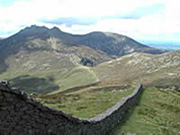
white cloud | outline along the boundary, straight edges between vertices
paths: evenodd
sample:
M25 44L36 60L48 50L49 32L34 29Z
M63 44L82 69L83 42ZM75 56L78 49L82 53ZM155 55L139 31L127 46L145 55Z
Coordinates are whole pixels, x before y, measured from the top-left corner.
M180 8L180 4L176 1L168 1L166 8L166 25L165 23L166 27L166 33L173 34L177 33L175 32L180 32L180 10L179 10Z
M33 25L31 24L44 25L50 27L55 26L53 24L42 22L43 19L47 20L51 20L66 17L78 18L82 19L91 18L95 18L95 22L91 24L86 25L76 24L72 25L72 27L68 27L64 24L58 25L59 28L68 32L77 33L85 33L93 31L108 31L115 32L127 35L137 39L160 39L169 37L169 38L173 39L177 38L180 30L180 18L179 5L177 0L114 0L32 0L28 1L24 0L20 0L15 2L11 5L7 7L0 6L0 36L8 36L26 26ZM163 4L167 7L151 14L146 14L142 12L142 16L133 19L133 16L136 10L145 7L145 9L158 4ZM129 19L128 18L124 18L121 16L125 16L128 15ZM148 10L151 11L151 9Z

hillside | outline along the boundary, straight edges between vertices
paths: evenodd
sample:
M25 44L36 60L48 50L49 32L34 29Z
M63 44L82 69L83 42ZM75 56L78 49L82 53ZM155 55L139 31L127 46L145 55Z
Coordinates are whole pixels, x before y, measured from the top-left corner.
M139 82L141 82L146 85L151 86L158 86L162 87L175 86L180 87L179 81L180 75L180 51L173 51L175 52L170 52L159 55L153 55L141 53L136 53L125 56L114 60L103 63L95 67L94 70L98 78L102 81L102 85L115 84L113 85L126 84L135 85Z
M104 52L109 55L117 56L121 56L133 53L134 52L141 52L153 54L160 54L166 52L163 50L157 49L149 47L138 42L126 36L114 33L107 33L97 32L93 32L88 34L80 36L79 39L80 43L84 44L93 48L96 49L100 50Z
M111 60L120 56L135 52L144 52L156 54L158 53L162 53L165 51L152 48L141 44L130 38L125 36L112 33L93 32L85 35L73 35L62 31L55 27L51 29L45 27L41 27L33 25L22 30L8 38L0 40L0 79L9 79L15 87L19 87L25 90L30 93L32 92L41 93L46 93L57 90L62 91L74 87L94 83L100 81L96 74L91 67L94 67L100 64Z
M136 107L132 108L129 111L129 115L125 120L125 121L116 126L112 132L108 135L151 135L149 134L156 135L179 135L180 131L180 120L179 122L180 116L179 114L180 110L180 95L177 91L169 89L165 90L161 90L157 88L146 88L144 91L140 101L139 102Z

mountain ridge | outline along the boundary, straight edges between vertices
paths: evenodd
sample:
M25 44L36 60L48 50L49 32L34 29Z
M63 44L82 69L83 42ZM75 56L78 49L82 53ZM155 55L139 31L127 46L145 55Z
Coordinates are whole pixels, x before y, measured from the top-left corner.
M132 52L137 51L143 52L144 51L148 53L152 53L156 54L165 52L164 50L156 49L142 44L126 36L114 33L109 33L111 32L106 33L97 31L96 32L92 32L82 35L75 35L61 31L59 28L55 27L54 27L51 29L48 28L44 26L39 27L41 26L32 25L31 27L27 27L24 29L19 31L19 32L8 38L5 40L15 40L16 38L22 42L28 38L31 40L35 38L39 38L45 40L51 37L61 39L61 43L77 45L81 44L84 45L88 46L94 49L98 49L105 52L106 53L111 55L115 55L120 56L131 53L131 52L126 51L127 49L128 51L128 47L124 48L123 46L128 46L131 48L136 49L132 51ZM125 50L125 52L122 51L123 48ZM142 49L141 50L139 49L138 48L138 47ZM116 48L117 50L114 49Z
M43 51L55 51L58 53L64 53L68 54L73 53L81 59L85 57L89 61L93 61L94 65L98 64L111 59L114 57L118 57L136 52L143 52L155 54L161 54L167 51L152 48L139 43L132 39L126 36L113 33L93 32L83 35L75 35L61 31L58 27L54 27L50 29L44 26L40 26L32 25L21 30L17 33L7 38L0 41L0 49L1 59L0 57L1 62L0 63L4 68L0 69L1 72L5 71L7 67L6 60L9 56L18 54L19 52L24 51L28 53L39 50ZM82 51L76 51L80 49Z
M83 35L75 35L68 33L62 31L56 27L50 29L43 26L41 27L33 25L22 30L10 37L0 41L0 79L9 79L14 83L12 84L22 87L25 83L29 93L35 90L40 93L45 93L58 90L62 91L71 88L98 82L101 81L98 76L94 71L94 67L100 64L114 59L122 56L136 52L143 52L155 54L160 54L166 51L152 48L139 43L132 39L126 36L113 33L93 32ZM38 87L38 83L42 85ZM32 85L29 85L29 81Z

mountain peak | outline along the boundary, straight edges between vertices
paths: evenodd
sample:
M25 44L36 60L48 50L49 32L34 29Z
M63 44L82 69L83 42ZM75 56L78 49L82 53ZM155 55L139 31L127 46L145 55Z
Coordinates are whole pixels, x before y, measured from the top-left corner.
M29 27L27 27L20 31L21 32L26 32L29 31L27 32L32 31L36 31L49 30L47 27L43 26L32 25Z
M32 31L47 31L58 32L62 32L58 27L54 27L50 29L44 26L30 25L32 26L27 27L20 31L29 31L27 32Z
M52 30L62 31L57 27L56 26L51 29Z
M51 29L50 30L51 33L54 33L59 34L64 32L62 31L61 31L58 27L54 27Z

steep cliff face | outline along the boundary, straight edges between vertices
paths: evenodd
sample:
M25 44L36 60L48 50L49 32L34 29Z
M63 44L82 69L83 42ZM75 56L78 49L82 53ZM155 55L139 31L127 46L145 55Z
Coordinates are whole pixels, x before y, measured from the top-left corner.
M142 91L142 85L139 85L133 93L127 97L121 100L114 106L103 113L91 119L85 120L75 118L60 111L54 110L45 106L34 100L26 97L28 96L24 93L10 87L7 82L0 82L0 120L1 124L0 129L0 133L3 135L20 135L18 134L25 135L104 135L116 125L123 117L125 112L128 108L133 106L136 102L138 97Z

